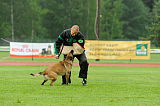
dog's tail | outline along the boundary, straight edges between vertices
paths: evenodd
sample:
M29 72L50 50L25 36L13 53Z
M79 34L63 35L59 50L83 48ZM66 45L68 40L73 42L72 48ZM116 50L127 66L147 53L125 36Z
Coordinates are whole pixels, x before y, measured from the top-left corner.
M36 74L31 73L30 75L35 76L39 76L45 74L42 72L38 72L40 73L34 73Z

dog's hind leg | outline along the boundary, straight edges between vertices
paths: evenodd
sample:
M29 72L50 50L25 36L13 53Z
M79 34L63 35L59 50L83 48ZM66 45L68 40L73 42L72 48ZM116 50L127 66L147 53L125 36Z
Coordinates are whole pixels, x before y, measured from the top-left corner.
M45 79L42 83L41 85L45 85L43 84L48 81L50 78L49 79L48 75L43 75L44 79Z
M51 81L50 86L53 86L54 82L57 80L53 78Z
M50 77L51 81L50 86L53 86L54 83L57 79L57 74L53 72L48 75Z
M43 84L48 81L48 79L47 79L43 81L41 85L45 85Z

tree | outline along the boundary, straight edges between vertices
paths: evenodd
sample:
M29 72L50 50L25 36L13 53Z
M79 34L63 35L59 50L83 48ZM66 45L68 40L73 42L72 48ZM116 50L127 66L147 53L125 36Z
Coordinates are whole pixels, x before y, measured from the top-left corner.
M49 41L47 42L53 41L51 40L45 39L44 41L45 36L47 33L47 29L43 26L42 22L43 18L43 15L45 15L47 10L41 8L40 3L41 0L30 0L29 5L31 8L31 40L35 42L45 42Z
M102 13L102 18L101 25L102 23L101 28L102 28L101 33L101 37L102 35L101 39L110 40L116 39L120 39L123 38L122 32L124 31L122 29L123 25L123 21L121 21L121 20L123 13L123 7L122 0L106 0L105 2L104 0L104 5Z
M96 0L86 0L87 2L87 6L86 4L87 10L87 21L86 26L87 24L86 35L86 39L91 39L95 40L96 39L94 30L95 26L94 27L95 23L96 11Z
M46 28L47 30L48 28L48 38L57 38L58 34L60 34L62 31L63 30L67 28L70 28L72 25L77 24L80 26L80 30L85 34L86 34L88 30L87 31L88 23L87 25L88 19L88 11L87 4L86 0L76 1L73 2L72 0L50 0L46 1L43 1L42 6L43 8L47 9L47 12L44 17L43 23Z
M154 4L156 0L142 0L146 6L150 9L151 12L154 6Z
M160 46L160 0L156 2L154 7L153 10L154 19L152 24L149 28L148 26L148 30L152 33L148 38L149 39L153 42L152 43L156 45L156 46Z
M9 3L11 3L7 0L6 1L4 0L0 0L0 38L11 38L11 30L10 15L10 7Z
M138 40L138 38L143 36L144 37L148 34L147 29L146 31L145 26L147 26L148 25L150 21L149 16L149 11L145 6L141 0L123 0L123 2L125 5L124 12L124 16L123 14L122 20L126 23L123 26L123 30L125 37L125 39L134 40Z

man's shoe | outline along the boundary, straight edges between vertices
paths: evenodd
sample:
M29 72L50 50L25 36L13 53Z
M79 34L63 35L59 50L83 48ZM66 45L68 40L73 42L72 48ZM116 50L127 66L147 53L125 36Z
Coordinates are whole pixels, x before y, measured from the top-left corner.
M85 85L83 86L87 85L87 79L85 77L82 81L82 85Z
M62 82L61 86L62 85L67 85L67 84ZM69 81L68 84L71 84L71 81Z
M66 85L65 81L64 83L63 81L61 85Z

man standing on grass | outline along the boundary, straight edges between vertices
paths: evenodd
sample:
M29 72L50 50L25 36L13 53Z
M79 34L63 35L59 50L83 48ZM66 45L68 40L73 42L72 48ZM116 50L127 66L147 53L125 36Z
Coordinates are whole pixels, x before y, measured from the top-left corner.
M58 59L59 59L59 57L61 50L60 48L62 47L63 50L62 44L64 46L73 46L73 43L77 43L79 45L83 48L84 48L84 42L85 44L84 35L79 31L79 27L78 25L74 25L69 29L64 30L60 35L59 35L57 40L56 41L54 46L55 50L55 56L56 54L55 58ZM86 56L85 53L85 51L81 52L83 53L78 54L74 54L74 58L75 56L79 61L80 70L79 74L79 78L83 78L82 83L83 85L87 85L87 75L89 62L88 64ZM66 84L66 80L65 76L66 75L62 76L62 84ZM69 77L69 83L71 83L71 79ZM64 56L64 60L66 56L66 55L65 53Z

